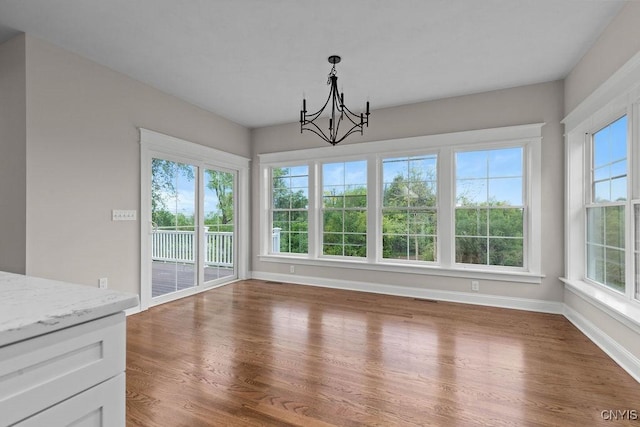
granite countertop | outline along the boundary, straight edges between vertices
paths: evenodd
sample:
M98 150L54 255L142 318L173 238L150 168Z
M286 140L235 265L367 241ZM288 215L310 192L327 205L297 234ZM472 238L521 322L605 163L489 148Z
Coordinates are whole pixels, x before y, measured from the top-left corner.
M135 294L74 284L4 272L0 272L0 347L9 344L120 312L138 305L138 296Z

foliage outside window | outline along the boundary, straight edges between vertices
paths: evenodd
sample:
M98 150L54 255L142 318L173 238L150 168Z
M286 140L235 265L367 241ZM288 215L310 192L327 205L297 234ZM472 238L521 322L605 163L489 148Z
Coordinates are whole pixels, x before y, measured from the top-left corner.
M383 186L382 207L382 257L386 259L397 259L423 261L436 261L437 257L436 249L437 235L437 159L436 155L392 158L385 158L382 163Z
M590 176L591 203L586 206L586 220L587 224L586 247L587 278L621 292L625 292L625 215L627 195L627 117L623 116L593 134L591 140L591 172Z
M456 263L497 266L524 267L524 218L525 210L523 188L523 147L478 151L461 151L456 153L455 257Z
M193 232L195 228L195 203L193 196L198 170L196 166L161 159L152 158L151 205L152 220L156 228L160 230L172 229ZM229 172L205 169L204 173L205 185L205 211L204 224L210 232L233 232L234 216L233 194L234 188L234 175Z
M228 233L234 231L234 205L233 201L234 191L234 173L205 169L205 185L204 202L205 206L204 217L204 224L209 232L224 232Z
M322 211L323 236L322 251L323 255L332 255L350 257L367 257L367 160L354 161L323 164L322 171L323 192Z
M152 158L151 206L152 220L156 229L167 230L194 231L195 223L195 202L184 194L185 190L191 194L195 191L195 182L197 171L196 166L156 158Z
M392 140L259 154L261 183L259 201L264 213L260 218L260 257L267 262L346 267L375 271L495 278L526 283L540 283L541 258L540 215L541 123L509 127L469 131L453 134L431 135ZM274 247L274 229L293 230L295 224L299 239L295 241L295 232ZM303 203L297 206L294 195L302 185L286 184L296 176L304 176ZM301 221L295 221L289 215L302 211ZM303 165L305 169L299 173L293 170Z
M271 168L272 187L272 213L273 237L273 245L278 246L272 248L273 252L293 253L304 254L308 253L308 214L309 180L308 165L303 166Z

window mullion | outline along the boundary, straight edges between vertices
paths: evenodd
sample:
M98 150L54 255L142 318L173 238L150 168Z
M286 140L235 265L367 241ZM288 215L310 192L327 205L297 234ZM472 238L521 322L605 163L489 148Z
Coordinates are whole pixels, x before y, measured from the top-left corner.
M438 210L438 227L437 231L438 247L438 256L437 261L444 267L451 267L455 258L455 226L454 222L456 197L455 179L455 164L452 148L446 147L440 150L438 154L437 178L438 192L437 204Z
M318 162L314 162L308 165L309 194L308 219L308 256L313 259L317 258L321 252L319 246L322 239L320 234L321 232L322 205L322 187L319 183L319 171Z
M625 250L626 274L625 279L626 283L625 292L628 299L632 300L636 297L637 287L635 270L637 270L635 253L636 251L636 224L634 204L633 201L637 195L638 184L634 173L639 165L635 155L634 156L638 136L636 131L638 128L638 123L637 104L632 104L627 107L626 113L628 118L627 125L627 159L630 159L631 167L627 167L627 200L625 212Z
M378 156L374 155L369 155L367 161L367 254L367 260L371 263L376 263L381 257L381 239L382 231L381 208L380 196L381 190L381 178L379 178L379 173L381 176L381 162Z

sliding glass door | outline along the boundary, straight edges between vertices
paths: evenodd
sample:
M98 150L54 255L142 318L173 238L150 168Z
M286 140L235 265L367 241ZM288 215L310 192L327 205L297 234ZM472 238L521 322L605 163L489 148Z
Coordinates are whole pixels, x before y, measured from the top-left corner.
M151 305L175 299L237 278L237 274L234 259L236 250L235 193L237 173L201 164L192 163L154 154L151 158L150 193L147 198L150 205L151 218L149 250L150 257L146 261L151 266Z
M140 128L140 185L141 189L140 224L140 251L141 255L140 280L140 307L143 311L149 307L229 283L248 277L249 241L248 237L249 221L249 173L250 159L147 129Z

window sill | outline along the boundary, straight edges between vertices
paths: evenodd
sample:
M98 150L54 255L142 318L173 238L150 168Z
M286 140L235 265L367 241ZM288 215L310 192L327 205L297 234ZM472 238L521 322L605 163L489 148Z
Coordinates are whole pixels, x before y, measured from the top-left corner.
M398 273L440 276L510 282L533 284L540 284L545 275L541 274L523 271L490 270L467 267L461 268L448 268L437 265L417 265L379 262L373 263L366 260L331 259L311 259L303 255L299 256L293 255L269 255L258 255L259 260L263 262L280 263L323 267L357 269L362 270L391 272Z
M602 309L617 320L628 326L634 330L640 333L640 303L635 300L631 300L624 296L608 290L603 287L586 282L582 280L571 280L564 278L559 279L565 284L565 288L583 298L592 304Z

